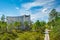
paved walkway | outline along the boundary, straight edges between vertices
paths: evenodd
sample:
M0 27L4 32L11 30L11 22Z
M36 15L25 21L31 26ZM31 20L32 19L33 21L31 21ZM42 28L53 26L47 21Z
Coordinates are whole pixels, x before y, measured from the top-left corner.
M45 31L45 36L44 40L50 40L49 35L49 30L47 28Z

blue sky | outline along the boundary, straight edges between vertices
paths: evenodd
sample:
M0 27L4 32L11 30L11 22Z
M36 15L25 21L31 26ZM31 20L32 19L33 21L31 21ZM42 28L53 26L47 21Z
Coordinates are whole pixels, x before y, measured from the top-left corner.
M48 17L50 16L48 16L50 11L54 8L59 12L60 12L60 0L0 0L0 17L3 13L5 16L19 16L27 14L25 15L31 15L31 19L32 21L41 20L39 21L43 20L48 21Z

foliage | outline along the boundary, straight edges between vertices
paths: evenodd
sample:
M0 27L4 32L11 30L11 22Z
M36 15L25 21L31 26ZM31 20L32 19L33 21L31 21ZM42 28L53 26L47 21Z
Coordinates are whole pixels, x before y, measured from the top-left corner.
M15 21L14 26L19 27L21 24L21 22L16 22Z
M34 31L23 31L23 32L17 32L18 30L16 30L11 27L14 27L15 26L16 27L16 26L20 26L20 23L16 22L11 24L8 24L8 32L5 31L4 29L3 30L6 32L2 32L0 33L0 40L43 40L44 39L44 34L41 33L40 31L42 30L38 30L39 32L36 31L34 32ZM39 29L40 29L40 26L43 26L42 24L44 24L43 22L42 24L40 23L40 21L39 22L38 21L36 23L32 24L33 25L32 28L33 28L33 30L35 30L35 28L37 28L38 29L37 27L39 27ZM6 28L7 27L7 23L6 22L2 22L0 21L0 26L3 27L1 28L2 29L2 28ZM28 24L26 23L26 27ZM34 28L34 27L36 27ZM41 25L40 24L41 24ZM39 26L38 25L39 25ZM43 29L43 28L42 28ZM12 31L11 31L12 30Z
M52 11L54 11L53 14L56 14L56 15L53 16L52 14L50 17L52 16L52 18L51 19L55 17L55 19L52 20L53 20L48 22L48 25L53 28L50 28L51 31L50 33L50 40L60 40L60 17L56 16L59 13L57 12L57 14L56 14L56 11L52 10ZM56 16L56 17L55 16Z
M20 29L21 23L22 22L15 22L14 24L13 22L14 27L18 29Z
M25 30L30 30L30 23L27 21L25 21L24 24Z
M35 23L32 23L29 25L29 23L27 21L24 22L24 26L28 28L30 27L31 29L27 30L27 31L24 30L24 31L17 30L13 28L17 28L18 27L18 29L21 29L19 28L21 26L21 22L15 22L15 23L8 24L5 21L3 22L2 20L4 20L4 17L2 17L2 20L0 21L0 40L44 40L44 32L46 28L50 29L51 31L50 31L50 40L60 40L60 17L58 17L58 12L54 9L50 12L50 14L49 14L49 22L47 23L45 21L39 21L38 19ZM8 29L8 32L6 31ZM8 27L8 28L7 27ZM7 29L6 29L7 28ZM30 31L31 30L31 31Z
M5 15L2 15L1 20L2 21L4 22L5 20Z
M22 34L20 34L18 38L15 39L17 40L43 40L43 35L39 34L41 33L33 32L25 32Z
M46 23L43 21L40 22L38 19L35 23L33 23L32 27L32 31L36 31L42 33L40 34L44 34L45 27Z
M0 21L0 28L1 30L0 31L3 31L1 32L6 31L7 23L5 22Z
M49 21L54 20L58 15L57 16L58 12L57 13L56 9L52 9L50 13L49 14Z

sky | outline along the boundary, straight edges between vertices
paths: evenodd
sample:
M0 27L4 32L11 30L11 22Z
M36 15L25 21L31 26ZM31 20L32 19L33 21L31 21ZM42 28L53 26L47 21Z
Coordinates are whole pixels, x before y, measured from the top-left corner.
M17 16L26 15L30 15L31 16L31 20L35 22L37 20L44 21L48 22L49 14L52 9L56 9L59 13L60 11L60 0L0 0L0 16L4 14L6 16Z

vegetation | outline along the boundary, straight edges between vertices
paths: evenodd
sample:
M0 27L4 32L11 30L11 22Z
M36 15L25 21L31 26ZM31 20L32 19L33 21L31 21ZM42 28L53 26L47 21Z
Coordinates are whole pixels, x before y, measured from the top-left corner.
M50 26L50 30L52 31L50 32L50 40L59 40L60 39L60 37L59 37L60 35L59 34L60 34L60 17L58 16L58 12L57 13L55 9L52 10L51 13L50 17L52 20L49 21L48 24ZM52 11L54 11L53 13ZM53 20L52 18L54 18ZM54 14L54 15L53 15ZM52 17L52 18L51 17Z
M40 21L38 20L34 23L30 23L30 24L26 21L25 20L24 25L26 29L29 28L29 30L24 30L23 32L20 28L21 26L21 22L17 22L9 24L8 25L5 21L5 19L4 15L2 15L0 23L0 40L44 40L44 32L46 28L49 28L47 29L51 30L49 34L50 34L50 40L59 40L60 38L60 17L58 15L59 11L58 13L55 9L51 9L53 10L49 13L49 22L47 23L44 21ZM18 28L17 30L15 29ZM48 26L49 27L47 27L47 26Z
M1 20L2 21L4 22L5 20L5 15L2 15Z

